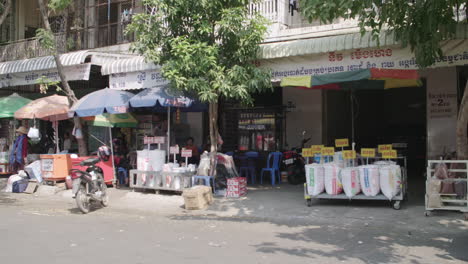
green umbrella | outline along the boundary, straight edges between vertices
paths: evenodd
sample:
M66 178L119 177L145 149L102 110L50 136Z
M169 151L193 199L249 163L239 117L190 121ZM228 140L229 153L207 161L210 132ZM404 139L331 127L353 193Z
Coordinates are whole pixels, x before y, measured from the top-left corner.
M20 96L16 93L13 94L7 97L0 98L0 118L10 118L14 117L14 113L21 108L27 104L33 100L31 100Z
M137 127L138 122L132 115L128 113L120 114L109 114L105 113L105 114L95 116L89 123L89 124L93 126L110 127Z

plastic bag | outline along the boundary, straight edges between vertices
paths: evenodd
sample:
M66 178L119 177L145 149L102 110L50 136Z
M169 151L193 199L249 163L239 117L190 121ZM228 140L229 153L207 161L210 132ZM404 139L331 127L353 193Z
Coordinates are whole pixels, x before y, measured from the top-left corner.
M31 139L39 139L40 137L39 129L38 129L35 127L31 127L28 132L27 136Z
M210 157L208 153L206 152L201 155L200 162L197 172L197 175L202 176L207 176L209 175L210 165Z
M340 176L344 191L347 197L351 198L362 191L361 190L359 175L359 169L357 168L346 168L341 170Z
M75 127L72 132L72 135L75 136L76 139L83 139L83 134L81 129L79 128L77 128Z
M439 163L436 167L435 169L434 176L435 177L442 180L448 178L448 169L445 163Z
M13 183L17 181L24 179L17 174L14 175L13 175L8 178L7 185L4 191L5 192L9 192L10 194L13 190L12 191L13 185Z
M320 165L312 164L308 165L305 165L306 175L307 191L309 195L315 196L323 192L324 192L325 188L324 173L325 175L324 167Z

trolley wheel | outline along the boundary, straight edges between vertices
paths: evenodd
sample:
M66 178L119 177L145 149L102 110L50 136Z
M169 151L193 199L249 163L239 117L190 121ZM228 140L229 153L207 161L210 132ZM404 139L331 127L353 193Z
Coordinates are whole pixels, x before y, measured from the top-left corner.
M307 207L311 207L312 205L312 200L311 199L307 199L306 202Z
M401 208L401 206L400 201L394 201L392 207L393 205L393 209L398 210L402 209Z
M429 211L425 211L424 214L427 218L428 217L431 215L431 212Z

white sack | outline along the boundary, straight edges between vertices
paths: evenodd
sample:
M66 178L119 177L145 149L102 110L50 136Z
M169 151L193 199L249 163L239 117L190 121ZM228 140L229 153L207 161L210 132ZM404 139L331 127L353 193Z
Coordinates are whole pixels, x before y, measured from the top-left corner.
M308 164L310 165L305 165L307 186L307 191L309 195L315 196L323 192L325 188L324 177L324 167L320 165L314 164Z
M17 174L13 175L8 178L7 185L4 191L5 192L11 193L12 191L14 181L15 182L23 179L23 177L22 177Z
M380 167L379 171L380 177L380 187L383 194L390 200L399 193L400 193L401 187L401 170L400 166L396 165L386 165L388 166L384 166Z
M325 187L327 194L334 195L340 194L343 190L342 188L342 184L339 178L339 174L341 169L338 165L334 164L326 164L325 166L324 164L325 178Z
M350 167L352 168L346 168L341 170L341 179L344 191L347 197L351 198L362 191L361 190L359 175L359 169L355 167Z
M379 167L375 165L366 165L364 166L360 166L359 169L360 180L362 192L367 196L376 196L380 191L380 186Z

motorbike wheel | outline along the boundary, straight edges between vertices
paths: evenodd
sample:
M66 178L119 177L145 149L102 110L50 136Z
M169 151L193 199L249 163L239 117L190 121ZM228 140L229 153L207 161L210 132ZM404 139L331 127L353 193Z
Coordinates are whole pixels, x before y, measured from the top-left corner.
M81 186L76 195L76 203L81 212L85 214L89 213L91 205L90 200L84 189L86 187L82 186Z
M304 183L305 181L304 171L299 167L297 166L292 166L287 169L288 177L288 182L293 185L296 185Z
M101 185L102 199L101 202L102 206L107 207L109 204L109 199L107 191L107 186L103 179L102 178Z

